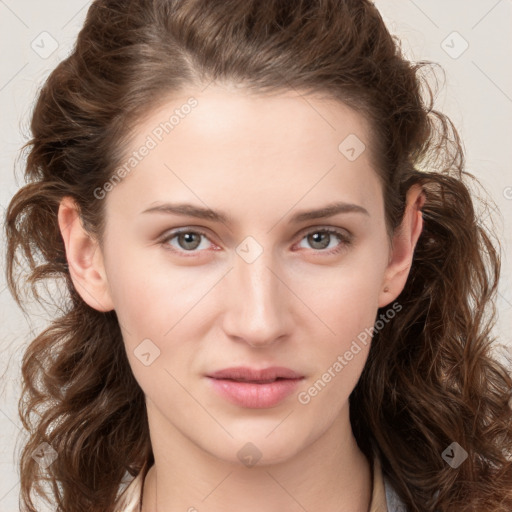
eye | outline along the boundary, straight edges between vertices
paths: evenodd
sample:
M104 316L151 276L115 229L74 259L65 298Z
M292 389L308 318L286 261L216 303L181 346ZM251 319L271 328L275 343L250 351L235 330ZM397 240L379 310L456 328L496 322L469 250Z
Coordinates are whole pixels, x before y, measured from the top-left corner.
M207 247L201 247L203 237L208 240L207 234L203 231L188 229L183 229L168 233L166 236L159 241L165 248L175 252L182 252L180 253L189 252L189 253L202 252L195 249L207 249ZM169 243L174 240L176 240L176 244Z
M334 228L317 228L317 229L307 232L305 236L300 241L305 241L309 244L318 252L323 252L326 254L336 254L352 244L352 236L345 232ZM335 238L340 242L337 245ZM334 245L330 243L334 241Z
M207 233L197 229L184 228L172 231L164 236L159 242L165 249L185 255L189 252L191 256L208 249L208 243L203 244L203 239L209 240ZM352 244L352 235L344 231L333 228L317 228L308 232L302 237L301 242L305 241L311 245L315 252L327 254L334 254L340 252ZM336 245L336 238L338 242Z

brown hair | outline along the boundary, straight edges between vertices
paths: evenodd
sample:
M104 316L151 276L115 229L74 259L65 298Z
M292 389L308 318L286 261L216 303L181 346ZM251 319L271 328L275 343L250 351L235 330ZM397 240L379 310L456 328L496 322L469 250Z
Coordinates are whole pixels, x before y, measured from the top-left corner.
M495 322L495 295L500 272L500 259L491 230L479 222L469 185L474 176L466 172L460 139L450 119L433 108L435 95L422 72L433 64L428 62L412 63L405 59L398 40L390 35L376 7L368 0L222 0L97 0L92 3L73 52L51 73L41 90L33 113L25 174L27 183L11 198L6 217L8 286L22 309L22 289L16 270L24 257L31 268L26 280L37 300L42 300L36 285L47 278L63 278L69 298L63 312L27 347L22 365L23 388L19 411L25 428L31 432L20 461L22 502L28 511L36 511L30 496L33 490L48 497L42 486L48 482L59 511L111 511L125 471L133 476L153 463L143 392L131 373L115 311L99 312L86 305L72 285L57 217L60 200L67 195L77 201L84 226L101 241L104 224L104 203L93 195L112 175L122 159L133 129L145 115L175 93L214 82L234 82L255 93L295 89L336 98L362 114L370 122L375 168L383 184L387 228L391 234L401 222L406 192L414 182L425 188L424 224L406 286L398 299L403 309L374 335L367 363L350 398L350 417L357 442L369 460L375 452L395 489L411 511L512 511L512 411L508 402L512 392L512 380L505 367L491 356L492 328ZM31 455L43 441L49 443L59 456L44 472ZM469 454L456 470L444 461L441 454L454 440Z

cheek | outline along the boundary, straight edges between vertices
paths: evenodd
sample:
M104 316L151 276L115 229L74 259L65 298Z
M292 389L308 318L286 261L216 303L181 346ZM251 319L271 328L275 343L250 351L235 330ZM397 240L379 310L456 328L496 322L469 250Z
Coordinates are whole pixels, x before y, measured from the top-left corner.
M219 279L219 275L210 273L202 273L183 267L174 268L164 261L164 255L156 265L147 257L148 249L137 252L132 250L130 256L116 262L107 271L112 296L127 352L135 375L137 376L140 363L137 359L142 354L150 353L151 357L157 356L151 364L152 369L161 368L188 368L195 350L189 340L201 339L209 313L204 308L209 308L211 303L206 296Z
M123 251L124 257L118 261L111 260L112 264L106 269L113 301L127 351L128 357L132 360L137 352L137 347L146 340L150 339L151 343L145 342L149 351L155 356L162 347L163 334L171 328L173 321L172 313L175 309L173 303L177 296L174 289L163 286L162 279L133 251ZM151 342L157 347L152 347Z
M297 398L303 409L313 416L322 418L322 422L329 424L339 412L340 407L345 404L358 381L366 363L372 340L372 332L377 312L377 290L374 273L344 275L330 280L320 293L309 296L312 308L329 328L321 328L322 335L318 335L318 330L310 325L311 336L315 338L315 346L310 358L315 361L315 372ZM315 319L314 325L318 327L318 320Z
M146 272L132 272L120 265L118 269L119 276L126 276L119 280L114 280L113 287L114 302L129 363L133 374L146 396L176 404L180 397L184 400L172 376L182 380L176 369L186 368L190 367L190 360L193 354L190 343L186 343L186 302L177 285L173 285L173 280L163 281L156 273Z
M122 253L123 257L119 259L109 259L110 265L106 268L113 301L119 320L129 336L148 336L150 333L158 337L162 337L186 311L192 307L191 303L198 299L199 290L197 285L191 286L191 279L182 271L165 262L165 255L161 254L158 247L136 249L136 242L131 242L131 248L127 242L124 250L117 245L115 253Z
M360 280L352 279L344 282L345 286L343 290L336 292L332 290L323 298L324 302L323 317L328 319L328 324L332 333L324 337L325 343L324 347L323 368L331 368L342 355L343 375L351 380L356 379L363 368L371 342L371 328L374 324L377 311L375 304L374 291L375 287L371 284L364 286Z
M309 320L302 326L315 341L314 353L311 354L317 361L314 382L318 382L318 386L311 390L312 396L326 387L326 392L321 391L323 398L317 401L317 407L326 400L332 400L336 403L343 403L356 384L365 365L372 339L372 334L378 310L378 300L384 268L383 261L373 257L372 254L379 254L369 247L367 251L359 251L349 258L344 259L343 264L326 272L325 268L313 275L309 274L307 279L303 278L297 281L300 285L299 294L303 297L307 297L307 304L310 310L305 314Z
M309 273L308 278L302 277L297 282L297 294L305 298L304 302L324 323L326 335L331 332L330 338L340 337L346 340L349 337L357 335L360 329L373 325L378 308L378 301L383 273L378 262L374 261L365 262L364 255L359 254L353 258L354 264L348 261L344 265L327 270L317 270L315 274ZM334 330L335 336L331 335ZM308 318L312 316L309 312Z

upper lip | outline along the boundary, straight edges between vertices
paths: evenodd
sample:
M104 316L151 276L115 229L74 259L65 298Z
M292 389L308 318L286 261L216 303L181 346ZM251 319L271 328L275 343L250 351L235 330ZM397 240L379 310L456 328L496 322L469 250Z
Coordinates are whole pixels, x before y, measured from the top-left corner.
M227 379L247 381L270 381L278 378L289 379L297 379L302 378L304 376L286 367L270 367L262 369L255 369L247 367L231 367L206 375L209 377L217 379Z

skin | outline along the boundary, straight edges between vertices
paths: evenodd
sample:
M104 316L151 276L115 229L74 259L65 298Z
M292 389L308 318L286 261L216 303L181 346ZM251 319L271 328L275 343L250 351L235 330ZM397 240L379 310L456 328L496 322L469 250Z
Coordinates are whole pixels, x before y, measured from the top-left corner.
M153 129L193 94L199 103L106 197L107 226L102 246L82 228L73 200L64 197L59 208L59 222L73 282L86 303L100 311L116 310L132 371L145 394L155 463L145 479L143 511L297 511L368 512L372 488L369 462L359 449L350 427L348 399L364 367L371 343L361 344L362 349L307 405L298 402L298 392L307 391L350 346L360 333L374 325L378 308L390 305L404 288L411 266L414 249L423 225L420 209L425 198L418 185L410 188L403 222L391 241L386 234L382 190L366 149L354 162L346 158L337 147L351 133L369 145L369 131L364 119L342 103L290 91L264 97L217 85L169 100L138 126L129 150L139 149ZM306 376L295 393L273 408L251 409L234 405L212 391L204 374L238 364L252 367L285 366ZM185 202L226 212L233 221L226 223L161 213L140 213L162 202ZM353 212L293 224L288 221L296 212L320 208L336 200L364 206L369 215ZM192 250L178 237L161 242L162 236L177 228L202 229L207 237L196 236ZM264 251L250 264L238 255L235 249L250 235ZM133 352L143 339L150 339L161 353L148 367ZM262 455L257 464L246 468L236 454L250 441ZM309 236L328 226L354 235L349 246L332 234L323 240ZM336 254L325 254L336 247L342 250Z

